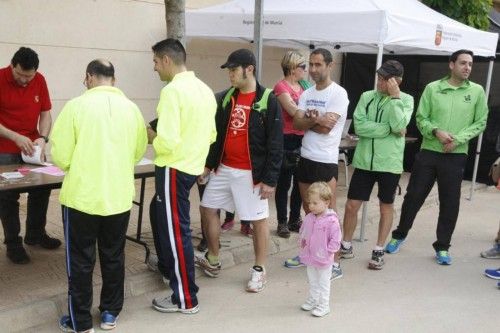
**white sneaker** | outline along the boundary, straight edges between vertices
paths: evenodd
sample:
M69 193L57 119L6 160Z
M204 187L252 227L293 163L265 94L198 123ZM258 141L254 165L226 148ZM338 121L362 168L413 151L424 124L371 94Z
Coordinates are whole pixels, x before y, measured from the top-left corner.
M262 291L264 288L267 281L266 280L266 273L264 268L262 272L256 271L253 267L251 270L251 278L248 283L246 289L247 292L252 292L256 293Z
M322 306L318 305L312 310L311 314L316 317L322 317L330 313L330 309L329 306Z
M317 302L311 298L309 297L306 301L306 302L301 305L301 309L305 311L310 311L314 309L317 305Z

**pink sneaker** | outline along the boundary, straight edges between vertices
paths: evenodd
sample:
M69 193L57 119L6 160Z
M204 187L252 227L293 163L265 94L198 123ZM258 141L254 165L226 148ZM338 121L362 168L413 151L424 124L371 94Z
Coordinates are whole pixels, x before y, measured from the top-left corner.
M222 233L226 232L230 230L234 227L235 222L234 219L230 219L232 220L225 220L221 227L221 231Z
M244 235L251 238L253 237L253 230L250 224L246 223L241 223L241 225L240 232Z

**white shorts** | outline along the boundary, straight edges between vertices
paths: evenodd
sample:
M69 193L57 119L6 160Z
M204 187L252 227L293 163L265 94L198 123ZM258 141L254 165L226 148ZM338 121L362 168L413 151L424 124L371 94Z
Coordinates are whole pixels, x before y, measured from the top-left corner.
M256 221L269 217L268 199L260 199L260 187L254 186L252 176L251 170L245 170L232 168L221 164L215 174L211 174L210 179L205 189L201 203L201 206L208 208L219 209L229 212L236 212L241 220L250 221Z

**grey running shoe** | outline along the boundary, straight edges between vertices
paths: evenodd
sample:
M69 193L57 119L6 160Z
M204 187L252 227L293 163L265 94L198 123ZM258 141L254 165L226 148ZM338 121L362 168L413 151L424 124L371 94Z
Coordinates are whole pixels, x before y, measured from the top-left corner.
M495 246L490 249L486 251L481 252L481 257L489 259L500 259L500 243L496 243Z
M282 238L290 238L290 231L288 228L287 224L278 224L277 229L277 235Z
M349 248L345 248L341 243L340 254L340 258L347 259L349 259L354 258L353 249L353 248L351 245Z
M373 250L371 260L369 261L368 268L371 269L376 270L380 270L383 268L384 262L383 255L384 257L384 250L378 250L380 251Z
M152 304L154 309L155 309L160 312L167 313L172 313L179 312L185 314L194 314L198 312L199 310L199 306L197 305L191 308L187 309L183 309L178 307L178 305L174 304L171 299L171 295L167 297L160 297L153 299Z

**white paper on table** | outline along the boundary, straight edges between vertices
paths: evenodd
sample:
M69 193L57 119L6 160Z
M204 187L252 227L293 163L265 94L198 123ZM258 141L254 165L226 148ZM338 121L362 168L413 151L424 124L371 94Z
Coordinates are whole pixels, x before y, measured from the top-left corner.
M144 158L144 157L135 165L139 166L144 165L148 165L153 164L153 161L147 158Z
M4 172L0 174L0 176L6 179L16 179L24 177L24 175L19 172L15 171L17 172Z
M40 146L36 145L34 146L35 150L33 156L29 156L22 153L22 158L25 163L48 166L52 165L51 163L45 162L45 157L42 161L42 151Z

